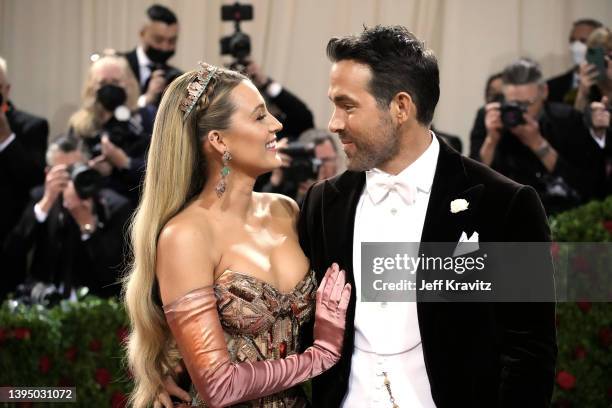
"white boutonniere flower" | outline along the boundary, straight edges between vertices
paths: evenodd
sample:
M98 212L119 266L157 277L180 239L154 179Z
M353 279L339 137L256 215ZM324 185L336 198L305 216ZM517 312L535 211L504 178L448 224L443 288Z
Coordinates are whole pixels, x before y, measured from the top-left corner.
M450 202L450 209L451 213L457 213L468 209L469 203L467 200L463 199L456 199Z

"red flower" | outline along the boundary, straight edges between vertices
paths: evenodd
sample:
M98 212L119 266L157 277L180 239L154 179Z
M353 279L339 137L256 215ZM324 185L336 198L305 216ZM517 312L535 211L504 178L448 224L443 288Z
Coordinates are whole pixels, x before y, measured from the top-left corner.
M109 371L105 368L98 368L95 373L95 379L98 384L103 387L105 387L110 383L111 379L111 375Z
M603 347L608 348L612 343L612 330L608 327L602 327L598 333L599 337L600 343Z
M98 352L101 350L102 346L102 344L100 340L98 339L93 339L89 344L89 349L94 352Z
M39 371L44 374L45 374L50 370L51 366L51 362L48 356L42 356L39 360Z
M562 389L567 390L574 388L576 382L576 378L571 374L566 371L560 371L557 375L556 379L557 383Z
M587 350L583 347L581 346L577 346L574 351L574 358L580 360L581 360L585 358L587 354Z
M127 340L127 338L129 334L128 328L123 326L118 329L117 329L116 333L119 343L124 344Z
M577 271L583 273L589 271L590 271L590 264L587 259L583 256L582 255L578 255L573 258L572 263L572 267Z
M602 223L605 229L610 233L612 233L612 220L608 220L606 221L602 221Z
M31 335L31 332L29 328L17 328L13 329L13 336L18 339L21 340L26 339L30 339Z
M592 306L591 302L585 301L580 301L576 302L578 307L583 311L581 312L587 313L589 312Z
M124 394L120 392L114 392L111 398L111 407L114 408L122 408L126 407L127 403L127 396Z
M73 362L76 360L77 352L77 348L73 346L72 346L65 351L65 357L68 361Z

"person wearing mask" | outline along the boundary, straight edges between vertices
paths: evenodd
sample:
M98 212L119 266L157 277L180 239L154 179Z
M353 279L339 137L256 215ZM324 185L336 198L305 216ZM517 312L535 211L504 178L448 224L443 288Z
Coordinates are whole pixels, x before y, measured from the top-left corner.
M139 107L150 106L157 107L162 93L170 81L179 76L182 72L174 66L168 64L168 60L175 54L179 33L178 19L173 11L166 7L155 3L146 10L146 22L140 30L140 44L133 50L125 54L131 69L139 84L141 94L138 100Z
M152 119L145 119L151 112L146 108L137 108L138 86L125 58L108 52L90 66L84 88L81 108L69 120L70 129L69 133L84 141L92 160L91 164L106 178L107 186L130 199L135 208L138 201L140 183L143 175L145 154L150 140L150 134L144 125Z
M593 19L582 19L574 21L569 37L569 50L571 54L573 66L567 72L552 78L547 81L549 92L548 100L551 102L565 103L573 105L577 94L579 82L579 71L580 65L584 63L587 49L587 40L590 34L596 29L602 27L602 23Z

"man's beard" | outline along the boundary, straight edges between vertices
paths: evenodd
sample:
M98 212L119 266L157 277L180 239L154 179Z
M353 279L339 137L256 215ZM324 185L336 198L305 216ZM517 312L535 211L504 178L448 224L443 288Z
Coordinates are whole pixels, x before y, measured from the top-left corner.
M365 171L378 167L396 156L399 151L399 147L398 130L394 127L390 117L384 114L376 127L361 137L357 140L345 133L340 135L341 139L350 141L355 145L355 151L350 158L347 156L347 169L353 171Z

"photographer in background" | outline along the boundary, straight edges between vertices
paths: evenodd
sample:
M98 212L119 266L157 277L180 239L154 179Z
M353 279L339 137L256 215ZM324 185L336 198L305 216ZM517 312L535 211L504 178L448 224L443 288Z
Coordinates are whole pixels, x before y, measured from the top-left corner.
M493 102L480 109L471 132L470 157L480 161L517 182L533 186L538 192L548 214L552 214L569 209L583 202L593 194L595 169L585 158L588 149L588 133L583 123L581 115L569 106L547 102L547 87L538 64L528 59L520 59L505 68L502 74L504 102Z
M574 107L580 111L584 111L588 107L591 102L600 102L604 96L610 101L612 101L612 30L605 27L601 27L592 32L587 41L587 54L586 61L580 65L579 74L579 85Z
M45 154L48 134L48 124L46 120L16 109L10 100L11 86L8 77L6 61L0 57L0 200L0 249L6 235L12 228L28 201L30 189L44 181ZM3 269L8 270L13 269L11 265L3 261Z
M340 172L338 149L333 136L325 130L311 129L301 135L298 142L289 144L285 141L278 144L278 148L283 160L283 167L272 172L270 179L263 187L261 191L283 194L294 199L300 204L308 188L315 182L333 177Z
M150 133L144 128L145 118L150 112L145 108L137 108L138 85L124 57L108 53L91 64L84 87L81 109L69 118L70 134L84 141L92 160L92 164L107 180L106 186L129 198L133 206L137 206L139 195L139 187L143 176L145 155L150 141Z
M246 66L245 73L259 89L266 100L269 110L283 125L283 130L277 134L277 138L288 138L289 142L297 140L300 135L305 131L314 127L314 122L312 113L304 102L277 82L267 76L262 70L259 65L252 61L249 61Z
M611 113L611 108L607 97L603 97L601 101L597 102L591 102L584 114L585 122L589 129L591 150L588 156L588 160L593 163L597 173L594 174L595 184L594 198L599 199L603 199L612 194L612 128L610 127Z
M573 65L571 69L560 75L552 78L547 81L549 92L548 101L553 102L566 103L574 106L579 83L579 68L585 61L587 50L587 40L592 32L603 25L598 21L593 19L580 19L573 23L569 36L569 50L571 54Z
M69 296L71 289L80 286L87 286L92 293L101 296L119 295L120 285L115 284L122 268L124 249L124 227L129 218L131 211L128 200L111 190L99 188L99 173L85 165L87 153L82 150L82 142L69 136L59 138L49 146L47 153L48 166L44 185L34 188L31 193L32 200L11 233L7 237L4 247L5 255L24 261L28 252L33 249L30 268L22 264L22 270L14 271L13 280L24 282L41 282L57 285L64 296Z
M174 55L178 39L179 27L176 15L169 8L155 3L146 10L147 21L140 30L140 45L130 52L125 54L131 69L140 86L141 95L137 102L139 107L151 106L156 108L160 101L162 92L171 81L182 74L180 70L168 64L168 60Z

